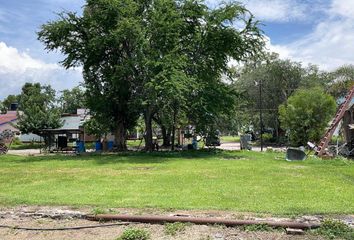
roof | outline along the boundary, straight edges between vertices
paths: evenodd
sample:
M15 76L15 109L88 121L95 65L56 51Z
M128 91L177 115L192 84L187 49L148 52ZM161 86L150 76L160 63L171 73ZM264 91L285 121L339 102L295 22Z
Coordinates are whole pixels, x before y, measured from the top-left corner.
M59 128L55 129L43 129L42 131L46 132L50 132L55 134L64 133L62 132L74 133L78 133L82 131L79 127L83 125L84 118L81 116L75 115L71 115L69 116L65 116L60 119L63 121L63 126Z
M9 111L5 114L0 114L0 126L3 125L13 122L17 120L17 112L15 111Z

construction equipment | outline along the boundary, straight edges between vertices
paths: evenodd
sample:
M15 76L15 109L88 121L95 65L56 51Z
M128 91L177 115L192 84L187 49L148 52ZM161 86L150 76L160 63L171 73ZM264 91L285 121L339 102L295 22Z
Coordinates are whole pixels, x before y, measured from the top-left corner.
M321 156L325 155L326 153L326 149L338 125L342 119L345 113L349 106L354 95L354 87L353 85L351 89L349 92L346 96L343 103L340 106L337 112L335 117L332 122L330 126L327 130L322 139L321 139L316 151L316 155Z

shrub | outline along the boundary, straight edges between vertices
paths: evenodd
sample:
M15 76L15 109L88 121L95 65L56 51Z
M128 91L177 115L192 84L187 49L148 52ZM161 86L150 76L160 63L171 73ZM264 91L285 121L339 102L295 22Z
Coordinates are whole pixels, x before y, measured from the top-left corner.
M273 136L272 134L268 133L263 133L262 136L264 142L269 143L273 142L274 141Z
M323 221L320 228L319 228L315 231L316 233L324 236L330 239L342 238L343 239L350 240L354 239L354 230L344 223L342 221L334 220L326 219L328 220Z
M150 239L150 235L146 230L140 229L128 228L130 229L125 230L122 235L118 238L116 239L119 240L146 240Z
M330 119L334 118L334 113L336 109L336 103L333 97L324 93L320 88L315 88L311 89L303 89L296 92L288 99L287 103L280 106L279 111L280 119L282 128L289 130L289 133L291 144L297 146L301 145L306 146L307 141L317 142L322 137Z

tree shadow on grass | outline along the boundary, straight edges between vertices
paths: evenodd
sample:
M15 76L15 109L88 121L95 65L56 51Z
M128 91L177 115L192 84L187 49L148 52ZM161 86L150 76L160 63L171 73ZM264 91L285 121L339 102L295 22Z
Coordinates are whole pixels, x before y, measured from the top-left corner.
M99 165L116 163L123 164L125 163L130 164L159 163L163 163L172 161L176 161L198 159L227 158L232 154L228 151L218 150L211 150L207 149L205 150L177 151L153 152L150 153L146 152L139 152L131 151L115 153L103 154L98 154L96 153L79 155L75 156L71 155L53 155L39 156L23 157L23 159L15 161L11 160L11 162L32 163L36 162L55 161L95 161L95 163ZM232 155L236 155L233 152Z

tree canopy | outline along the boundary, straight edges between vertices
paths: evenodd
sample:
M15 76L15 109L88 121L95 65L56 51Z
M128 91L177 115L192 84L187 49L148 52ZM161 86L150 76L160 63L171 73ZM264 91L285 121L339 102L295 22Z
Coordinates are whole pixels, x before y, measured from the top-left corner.
M62 113L69 113L74 114L78 111L76 109L85 108L85 102L84 91L82 88L78 87L74 87L74 88L70 90L68 89L61 91L61 95L58 100L61 110Z
M41 130L46 129L54 129L60 127L62 124L60 117L60 109L56 106L55 91L49 86L42 86L38 83L27 83L22 87L22 91L19 97L19 104L18 119L17 126L21 132L26 134L33 133L38 135L42 135Z
M146 128L146 150L152 150L152 119L159 114L171 120L174 129L177 123L176 116L185 116L197 126L202 125L207 117L209 123L227 109L231 101L229 97L232 93L222 80L222 75L227 69L228 60L243 61L257 54L263 49L264 43L261 32L249 11L237 2L223 4L212 10L202 1L186 0L87 0L82 17L69 11L61 13L58 20L43 25L38 35L48 50L58 49L67 57L60 63L67 68L83 65L84 86L86 90L87 106L97 121L106 123L116 135L116 143L120 151L126 149L125 136L128 129L134 126L140 114L144 116Z

